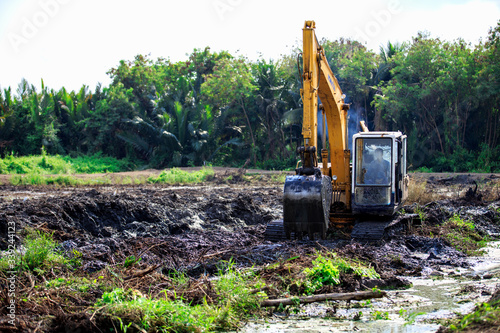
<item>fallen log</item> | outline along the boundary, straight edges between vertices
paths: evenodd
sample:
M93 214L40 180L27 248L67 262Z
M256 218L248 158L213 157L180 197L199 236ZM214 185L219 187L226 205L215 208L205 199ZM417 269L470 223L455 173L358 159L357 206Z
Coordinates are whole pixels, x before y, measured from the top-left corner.
M361 300L377 298L381 298L385 296L387 292L381 291L360 291L362 292L340 293L332 293L309 296L296 297L276 299L271 299L265 300L260 303L261 307L269 307L283 305L295 305L308 303L321 302L329 300Z

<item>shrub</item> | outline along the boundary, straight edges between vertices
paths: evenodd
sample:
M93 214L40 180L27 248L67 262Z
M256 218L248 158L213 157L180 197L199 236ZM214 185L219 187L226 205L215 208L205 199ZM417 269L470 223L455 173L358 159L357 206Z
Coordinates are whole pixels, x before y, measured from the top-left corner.
M306 293L311 294L326 285L336 285L340 284L340 273L354 274L362 277L375 278L380 278L379 274L371 267L365 267L359 263L349 262L344 259L340 258L334 253L332 253L330 258L324 257L320 255L312 261L314 267L305 269L304 272L309 279L305 281Z

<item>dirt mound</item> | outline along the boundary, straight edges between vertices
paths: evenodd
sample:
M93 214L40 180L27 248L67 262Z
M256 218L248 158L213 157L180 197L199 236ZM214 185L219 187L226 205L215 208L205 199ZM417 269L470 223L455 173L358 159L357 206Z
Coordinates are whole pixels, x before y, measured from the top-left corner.
M181 190L169 190L161 191L146 189L123 192L103 192L93 189L85 192L37 199L16 200L2 204L0 216L0 249L6 249L7 221L15 221L18 230L28 226L55 231L54 236L62 241L77 238L93 242L97 238L105 238L124 239L158 237L179 234L189 230L218 230L233 231L252 225L265 224L280 214L267 205L263 205L264 199L269 193L254 191L235 193L232 189L223 193L209 189L201 197L199 191ZM277 195L276 191L271 191L271 195Z

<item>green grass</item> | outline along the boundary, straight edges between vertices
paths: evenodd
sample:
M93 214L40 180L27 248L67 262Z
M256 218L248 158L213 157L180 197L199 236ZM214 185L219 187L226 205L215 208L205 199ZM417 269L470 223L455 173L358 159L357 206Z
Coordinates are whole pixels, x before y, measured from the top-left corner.
M69 186L80 185L84 185L85 182L76 178L76 177L70 175L66 175L48 176L37 173L29 173L25 175L13 175L10 180L10 183L15 186L24 185L62 185Z
M126 290L121 288L117 288L112 291L104 293L101 299L98 300L95 305L96 311L100 309L104 316L109 317L112 321L116 322L121 331L126 332L127 328L132 327L147 331L153 328L157 332L204 332L213 330L220 311L217 309L206 304L201 305L191 306L180 299L171 300L166 297L165 299L150 299L130 289Z
M235 331L249 318L263 314L260 304L267 296L266 291L268 287L263 278L259 275L260 269L250 268L238 269L233 261L218 263L219 269L217 275L200 284L185 274L177 272L162 277L161 281L167 289L150 292L147 286L142 286L141 290L131 289L124 283L123 276L130 274L130 268L139 264L141 259L131 255L122 259L122 261L99 272L87 274L78 269L81 264L82 254L75 250L63 256L51 235L37 230L25 229L23 233L22 247L23 251L16 254L16 268L23 269L26 283L34 283L34 287L37 291L32 296L28 296L22 301L42 306L46 300L44 292L48 290L55 291L52 297L58 297L53 301L65 303L75 299L82 299L90 301L91 316L103 327L116 327L117 331L182 332ZM368 268L357 261L340 258L334 253L329 252L322 255L318 254L312 262L314 267L308 272L306 278L311 280L329 275L331 281L321 280L321 284L339 282L338 275L344 273L375 278L380 277L372 268ZM8 256L3 253L0 259L0 276L10 270ZM100 290L103 295L97 299L95 295L95 290ZM304 276L302 267L297 265L299 275ZM286 261L291 265L297 257L293 257ZM339 274L331 274L334 270ZM337 280L330 277L337 276Z
M147 179L147 182L152 183L174 184L187 183L200 183L205 181L210 180L214 177L214 170L210 167L204 167L198 171L189 172L176 168L162 171L157 177L152 176Z
M90 156L82 156L73 158L66 156L64 158L65 161L72 164L75 170L75 173L97 173L120 172L133 170L137 167L129 160L124 159L120 160L112 157L108 157L97 154Z
M244 270L240 270L236 269L233 262L229 260L227 267L223 270L219 270L219 277L215 283L215 287L220 297L220 305L224 306L228 309L232 309L235 315L240 314L248 314L258 310L261 297L265 296L263 292L257 293L253 292L254 289L264 287L265 283L261 281L252 269Z
M128 171L134 168L133 163L127 160L119 160L115 158L103 156L99 154L88 156L84 156L73 158L69 156L51 155L47 155L42 151L42 155L22 156L17 157L8 154L5 158L0 159L0 174L26 174L35 175L33 174L44 175L51 174L64 175L82 173L99 173Z
M95 303L94 308L101 315L111 320L123 331L130 327L141 330L160 332L203 332L219 330L234 330L239 327L241 320L258 311L260 299L266 294L252 292L264 283L250 270L239 270L235 268L233 263L229 262L224 270L219 271L219 275L214 282L214 290L218 298L212 302L208 302L206 298L202 304L192 305L179 294L172 299L165 290L164 297L153 299L134 290L117 288L109 292L105 292L99 300ZM180 274L173 279L177 285L186 283L186 275Z
M11 269L17 270L24 269L41 272L45 269L58 265L67 264L67 259L59 253L56 249L58 245L52 238L51 235L38 231L30 229L25 229L26 234L22 242L23 248L24 248L23 252L17 252L14 256L14 262L8 262L9 256L3 256L0 259L0 270L5 271Z
M175 168L163 171L157 176L153 176L146 178L132 178L128 176L112 180L108 177L88 178L84 179L76 177L75 175L65 174L52 175L35 171L24 174L15 174L11 176L10 181L11 185L17 186L22 185L58 185L65 186L88 185L104 185L113 183L127 185L134 184L138 185L147 183L158 184L176 184L199 183L213 179L215 174L213 169L204 167L200 170L191 172Z
M465 221L457 214L455 214L442 225L443 229L443 237L456 249L463 252L468 255L476 255L481 254L480 249L486 245L489 239L480 235L475 228L474 224L470 221Z

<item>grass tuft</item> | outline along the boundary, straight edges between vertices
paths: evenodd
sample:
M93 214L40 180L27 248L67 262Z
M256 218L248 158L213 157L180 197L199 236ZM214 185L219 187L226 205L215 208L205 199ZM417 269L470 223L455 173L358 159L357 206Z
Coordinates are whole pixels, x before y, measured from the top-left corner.
M8 256L3 256L0 260L0 270L4 271L8 269L17 270L22 269L26 269L30 271L38 271L58 265L67 264L67 259L58 252L57 249L58 244L52 239L51 235L32 229L26 229L26 235L23 240L22 245L22 251L17 251L13 257L16 262L8 262Z
M177 184L184 183L200 183L209 180L213 179L214 175L214 170L210 167L203 167L201 170L192 172L185 171L177 168L174 168L167 170L162 171L157 177L151 176L146 180L150 183Z
M465 221L457 214L455 214L445 222L442 226L443 231L442 236L456 249L463 252L469 256L481 254L480 248L485 247L489 239L480 235L475 228L474 224L470 221Z

